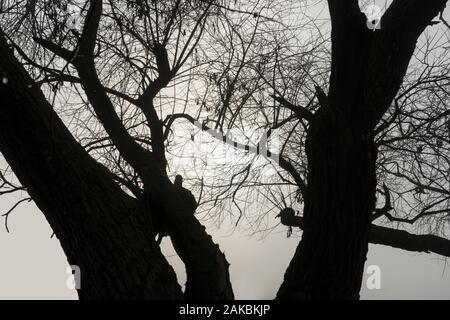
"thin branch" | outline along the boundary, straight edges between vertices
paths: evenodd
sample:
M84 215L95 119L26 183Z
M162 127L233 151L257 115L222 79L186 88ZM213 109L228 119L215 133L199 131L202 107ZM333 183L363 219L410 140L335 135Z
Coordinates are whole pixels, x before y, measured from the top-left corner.
M373 221L384 215L385 216L390 216L389 212L393 209L391 201L390 191L389 190L385 184L383 184L383 187L385 199L385 204L383 208L379 208L375 209L375 213L372 220Z
M7 213L2 214L3 217L5 217L5 227L7 232L9 233L10 231L8 225L8 220L9 216L18 206L24 202L29 202L33 200L30 198L24 198L16 203L13 207L6 212Z
M285 98L276 96L274 95L270 95L270 96L282 105L292 111L299 117L311 122L314 118L314 114L305 107L295 105L286 100Z

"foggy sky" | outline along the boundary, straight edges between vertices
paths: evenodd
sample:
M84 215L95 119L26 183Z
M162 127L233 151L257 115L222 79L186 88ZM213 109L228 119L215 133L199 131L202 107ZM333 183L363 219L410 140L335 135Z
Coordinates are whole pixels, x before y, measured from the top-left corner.
M77 299L77 293L66 288L68 263L57 238L50 238L52 231L41 212L32 204L24 204L11 215L8 223L11 233L7 233L4 226L0 226L0 299ZM284 273L300 238L286 238L285 228L280 228L278 233L273 233L263 241L259 240L257 235L250 238L236 231L232 236L225 236L229 233L225 227L220 230L209 228L213 233L214 240L219 243L231 265L231 279L237 299L273 299L280 284ZM381 270L381 290L368 290L364 278L361 299L450 299L450 268L445 268L445 261L437 255L417 254L377 245L370 245L367 265L378 265ZM177 270L179 282L184 285L185 277L182 264L169 247L165 252L170 262ZM6 208L6 201L0 199L0 208L3 212Z
M7 233L2 220L0 226L0 299L77 299L77 293L66 288L68 263L57 238L50 238L52 231L42 214L32 203L22 205L10 215L8 223L11 233ZM229 232L224 224L223 229L207 228L231 264L231 279L237 299L273 299L280 285L287 266L299 241L299 237L286 238L285 228L279 228L277 233L273 233L263 240L258 239L257 235L250 238L237 230L232 236L226 236ZM367 265L378 265L381 270L381 290L368 290L363 280L361 295L362 299L450 299L450 271L443 258L435 255L417 254L377 245L370 245ZM185 282L184 267L166 242L165 251L170 263L175 267L181 285ZM0 201L0 212L4 212L10 208L12 200L2 197ZM385 3L380 0L378 4Z

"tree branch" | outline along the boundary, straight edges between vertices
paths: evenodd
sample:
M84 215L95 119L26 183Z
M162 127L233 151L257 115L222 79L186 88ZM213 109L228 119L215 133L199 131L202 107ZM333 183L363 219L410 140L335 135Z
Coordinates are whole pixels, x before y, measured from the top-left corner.
M279 158L279 163L280 167L289 173L292 177L296 183L300 190L304 198L306 197L307 188L306 184L303 179L299 173L294 167L291 162L290 162L283 157L281 155Z
M113 105L98 77L95 65L93 52L94 50L96 36L102 10L102 0L90 0L91 5L89 12L78 47L78 52L71 62L76 69L89 101L102 124L123 157L135 170L141 174L145 167L150 167L152 161L154 161L152 153L138 144L130 135L117 115ZM59 47L48 41L40 39L35 39L45 48L57 54L61 53ZM149 170L146 174L141 177L149 182L154 180L148 178ZM154 168L160 167L155 164ZM68 52L64 51L64 55Z
M407 33L405 35L411 35L416 38L417 38L436 16L445 9L448 0L429 0L425 1L421 0L394 0L393 2L386 11L381 20L381 29L392 30L398 28ZM405 39L406 42L414 39Z
M158 73L158 77L149 84L137 101L137 106L141 109L149 124L152 138L152 150L156 158L164 168L166 166L167 162L165 155L165 150L163 128L163 123L159 118L154 105L153 100L160 91L169 84L174 75L174 71L170 67L167 50L162 44L155 43L152 50L156 58L156 61Z
M395 0L389 7L383 16L380 23L381 29L376 31L371 42L369 58L364 83L366 89L365 96L365 104L371 109L372 127L376 126L390 105L398 91L405 75L411 58L415 50L418 38L422 33L431 23L434 17L444 10L447 0Z
M369 234L369 242L373 244L379 244L388 246L408 251L416 252L435 253L446 257L450 257L450 240L429 234L427 235L415 235L403 230L397 230L372 224ZM295 215L294 210L281 210L279 216L282 224L291 227L303 228L303 217Z
M348 113L354 113L356 109L361 108L361 102L354 92L362 92L361 87L363 83L363 76L366 69L365 65L367 53L367 48L370 38L371 33L367 27L367 20L365 16L359 9L358 0L328 0L328 4L330 13L332 28L331 32L332 52L330 83L328 93L332 108L342 110Z
M156 78L149 83L140 96L136 99L134 103L143 113L148 123L151 133L152 139L151 141L152 151L156 160L165 168L167 164L167 161L165 155L165 150L163 134L163 126L161 121L159 118L154 105L153 100L160 91L167 86L174 76L177 70L171 70L167 49L165 47L165 42L162 44L158 42L154 39L153 43L148 43L132 28L122 22L121 18L117 16L113 9L113 16L120 29L124 28L134 36L140 43L154 54L156 62L156 70L158 74ZM178 3L174 6L177 7Z
M384 184L383 183L383 187L385 198L385 206L384 204L383 208L379 208L375 209L375 213L372 220L373 221L384 215L385 216L390 216L389 212L393 209L391 202L391 199L390 192L386 185Z
M77 56L87 56L91 57L93 54L97 37L98 28L102 12L103 2L102 0L90 0L90 5L89 10L87 14L86 21L84 26L82 35L78 44L78 51Z
M331 20L332 20L333 28L344 26L348 27L352 25L359 24L362 26L365 22L365 18L364 14L360 10L358 0L328 0L328 4Z
M45 39L40 38L35 36L33 39L36 43L40 45L44 48L48 50L67 61L70 61L72 57L72 51L57 45L50 41Z
M369 241L374 244L378 244L385 245L404 250L416 252L423 252L428 253L432 252L446 257L450 257L450 240L429 234L427 235L415 235L403 230L399 230L373 225L372 226L369 235Z
M311 122L314 118L314 114L306 108L301 106L295 105L294 105L285 99L286 98L276 96L274 95L270 95L270 96L282 105L288 109L292 111L299 117Z
M191 116L187 114L180 113L168 116L165 120L166 128L164 135L165 139L167 139L171 126L176 119L182 118L187 120L203 131L208 133L216 139L233 147L239 150L262 156L267 157L277 162L280 167L290 174L304 196L306 193L306 184L301 176L292 164L280 154L274 153L267 149L267 141L264 137L268 138L270 131L265 133L262 138L258 143L256 147L251 146L247 144L243 144L233 140L222 131L216 130L200 123Z

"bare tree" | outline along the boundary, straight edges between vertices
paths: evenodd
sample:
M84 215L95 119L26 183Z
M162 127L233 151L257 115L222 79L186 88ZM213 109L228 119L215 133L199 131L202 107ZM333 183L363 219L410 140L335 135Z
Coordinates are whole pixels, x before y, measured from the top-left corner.
M181 291L172 269L160 252L156 238L169 235L178 254L186 266L188 280L184 296L189 299L233 299L225 257L193 214L197 204L191 193L182 186L181 179L172 184L166 171L167 161L165 153L163 121L154 103L160 91L183 76L183 66L192 55L205 27L207 16L214 14L211 2L185 1L157 2L130 1L118 2L93 0L81 3L79 9L84 21L81 31L64 28L59 15L68 3L26 2L25 16L10 30L25 33L18 35L10 32L10 44L2 37L2 73L9 84L2 86L2 94L13 111L2 110L2 152L17 176L49 221L71 264L78 265L83 271L82 280L87 286L79 292L80 298L181 298ZM126 163L128 170L119 175L96 162L76 143L40 91L38 85L49 84L53 92L58 92L65 83L75 89L81 99L91 109L90 123L100 122L104 130L99 137L98 127L91 127L97 141L90 140L86 146L92 150L99 143L114 144L114 152L105 160L116 161L115 170L121 170ZM11 49L16 50L23 63L32 67L39 80L32 80L12 55ZM25 140L27 135L32 135L28 146L18 143L20 135L13 132L19 130ZM138 114L131 123L124 123L122 115L131 112ZM133 129L142 134L148 132L151 139L131 135ZM17 18L17 10L14 5L7 12ZM102 65L96 65L97 56L102 56ZM128 192L121 190L116 182L127 188ZM28 104L33 105L33 109L25 109ZM17 119L18 112L22 114L22 119ZM125 89L134 90L129 95Z
M303 229L302 239L277 296L281 299L358 299L368 241L413 251L431 251L449 257L449 240L437 236L447 228L449 204L448 128L448 61L445 54L449 31L440 32L440 37L424 34L417 47L418 38L439 14L443 27L448 27L443 15L446 1L393 1L381 20L381 29L371 30L356 0L328 0L331 25L317 17L324 13L302 1L228 3L219 1L105 1L95 0L78 2L6 1L2 10L1 65L1 94L7 106L0 111L0 150L22 185L16 184L6 171L0 175L3 193L26 190L45 215L71 263L81 266L84 286L79 298L182 298L174 273L158 249L162 237L169 236L187 271L186 299L233 299L227 262L196 217L224 220L225 212L238 214L230 220L255 232L272 230L270 223L278 212L282 224ZM194 154L185 168L180 164L189 142L202 130L247 155L229 163L216 162L204 173L206 158ZM275 163L260 155L261 142L255 128L271 136L276 130L280 143ZM383 219L382 223L419 224L431 234L413 234L404 230L371 223ZM68 11L68 4L80 13L76 21ZM228 129L240 131L229 140ZM264 205L263 213L248 204ZM268 168L274 171L267 177L263 176ZM189 134L183 133L185 120Z
M400 89L410 61L414 53L418 38L435 17L444 10L446 1L393 1L381 19L381 29L373 31L367 28L367 19L361 12L357 1L333 1L328 1L332 25L331 38L332 47L331 70L328 95L317 86L317 96L320 107L309 122L305 146L308 166L307 171L307 187L303 215L303 236L286 274L284 282L277 295L279 299L294 298L310 299L317 298L336 298L353 299L358 298L369 237L376 201L377 169L376 164L379 152L375 140L376 129ZM377 211L382 215L390 210L388 188L385 188L387 206ZM378 228L371 228L374 233Z
M295 53L290 52L293 42L277 43L268 56L260 55L254 60L265 59L263 71L258 64L247 63L247 69L259 71L252 79L264 83L251 93L252 98L243 103L245 95L238 89L230 88L233 104L226 118L219 113L214 121L219 121L221 130L240 125L252 113L271 114L258 124L279 131L282 141L276 179L267 184L260 178L256 163L247 162L231 174L225 175L213 200L230 198L236 207L240 200L247 209L248 200L258 196L247 196L259 188L269 202L266 214L278 210L281 223L290 227L303 228L302 240L278 296L282 298L355 298L359 294L368 241L416 252L433 252L448 258L450 251L448 236L449 209L448 128L449 71L448 58L448 24L444 17L445 2L408 7L400 1L394 1L387 9L380 23L382 29L370 30L371 23L361 11L357 1L346 5L329 1L332 24L330 43L326 31L315 24L315 37ZM248 223L251 218L258 232L271 230L261 216L250 217L252 210L238 209L238 223L243 211ZM222 100L218 100L219 110L229 108ZM246 89L252 86L245 76ZM422 33L430 25L434 30ZM329 85L330 89L327 95L323 88ZM329 43L333 51L326 50ZM290 33L284 30L277 35ZM356 261L349 261L349 255Z

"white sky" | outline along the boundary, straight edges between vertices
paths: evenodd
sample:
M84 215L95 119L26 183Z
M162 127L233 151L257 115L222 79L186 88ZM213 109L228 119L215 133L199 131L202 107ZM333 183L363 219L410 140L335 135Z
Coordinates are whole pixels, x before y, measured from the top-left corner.
M56 238L49 238L52 232L43 215L33 204L24 204L10 216L8 225L11 233L7 233L4 227L0 226L0 299L77 299L76 292L70 290L65 286L68 278L66 258ZM250 238L237 232L230 236L226 236L227 230L210 230L231 264L231 276L236 298L241 299L272 299L281 283L284 272L293 254L299 238L286 238L285 233L274 233L263 241L259 241L257 236ZM411 253L387 247L370 245L367 265L378 265L381 270L381 290L368 290L365 285L367 279L363 280L362 299L450 299L450 268L445 268L445 263L440 257L433 255ZM186 283L182 265L171 249L166 249L166 253L170 262L175 266L181 284ZM0 205L2 212L6 209L4 200Z
M68 263L57 238L50 238L52 231L41 212L33 204L25 203L11 214L8 225L12 233L7 233L5 227L0 224L0 299L77 299L76 292L69 290L66 286L68 276L67 269ZM271 234L262 242L255 236L250 238L236 231L231 237L225 227L220 230L208 228L231 264L231 276L236 298L241 299L272 299L281 283L284 273L300 238L286 238L285 232ZM371 245L366 265L378 265L381 270L381 290L368 290L365 285L367 279L364 279L361 294L362 299L450 299L450 270L443 259L435 255L417 254L381 246ZM166 245L165 251L176 270L181 284L185 282L183 266L170 247ZM0 213L10 209L11 201L3 196L0 200ZM383 7L385 0L374 2Z

